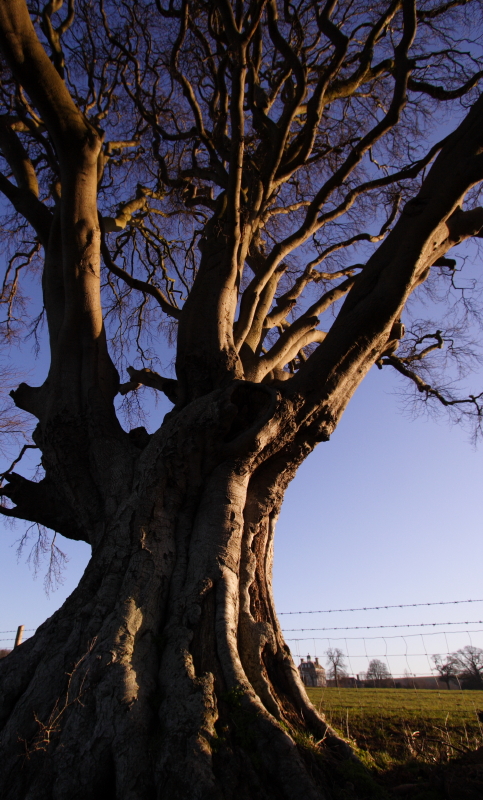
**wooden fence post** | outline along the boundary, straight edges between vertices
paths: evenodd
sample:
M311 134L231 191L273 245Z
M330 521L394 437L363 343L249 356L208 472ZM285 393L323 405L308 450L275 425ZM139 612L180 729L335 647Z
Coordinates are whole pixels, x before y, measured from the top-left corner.
M23 634L24 630L24 625L19 625L17 631L14 648L15 647L16 647L22 643Z

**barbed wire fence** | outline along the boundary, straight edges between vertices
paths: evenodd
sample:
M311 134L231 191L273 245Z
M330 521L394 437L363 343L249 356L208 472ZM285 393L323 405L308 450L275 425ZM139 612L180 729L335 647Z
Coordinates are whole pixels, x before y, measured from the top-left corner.
M312 610L279 612L279 616L287 615L308 614L334 613L377 610L383 610L401 608L409 608L435 606L446 605L454 605L483 602L483 599L467 599L469 600L445 601L438 601L422 603L388 605L372 606L355 608L335 609Z
M384 701L367 700L365 694L372 685L378 693L381 687L416 691L411 702L413 709L419 707L420 720L426 719L427 711L424 689L429 690L443 722L445 734L448 738L448 690L465 688L457 675L447 683L442 680L434 660L438 655L444 662L466 644L483 648L483 621L477 618L482 614L471 614L472 619L458 620L437 621L375 624L368 625L356 624L310 625L309 621L299 627L288 627L296 615L351 614L355 612L376 612L381 611L483 603L482 599L461 600L420 603L390 604L375 606L279 612L284 634L294 656L304 659L308 653L324 661L328 650L336 647L342 650L348 668L346 681L329 681L329 690L322 689L312 699L329 720L350 736L349 714L356 712L359 720L377 716L379 729L384 732L389 724L388 735L391 735L391 725L384 711ZM483 739L483 731L480 692L465 692L465 705L472 709L472 716L479 729L479 744ZM372 659L381 659L387 667L387 678L380 682L364 680L366 671ZM410 716L405 709L405 703L400 704L398 723L410 741L413 735ZM355 689L357 693L345 694L347 688Z
M444 683L436 667L435 656L448 660L464 642L483 649L483 620L477 618L481 613L472 620L370 624L281 627L294 657L303 660L310 653L324 661L329 648L340 648L347 663L349 681L329 682L329 689L323 688L310 697L331 725L338 727L349 740L366 747L366 730L371 732L374 719L385 743L394 737L394 721L379 695L369 698L366 694L372 683L364 678L371 660L382 659L387 668L387 678L381 683L373 682L377 693L381 687L414 691L410 693L412 699L409 707L404 701L398 706L397 725L412 755L417 747L427 747L426 741L439 742L431 733L434 729L443 749L453 748L460 751L474 749L483 743L483 718L481 692L470 691L453 698L470 712L473 723L464 722L466 744L459 738L462 734L448 724L451 702L448 706L450 682ZM462 600L399 604L345 608L279 612L282 623L295 616L371 612L483 603L483 599ZM0 631L0 652L2 656L30 637L36 629L20 626L16 629ZM463 690L464 686L456 674L451 689ZM435 716L428 715L427 699L430 695ZM423 733L422 745L417 745L412 737L420 735L420 729ZM356 691L343 694L349 686ZM459 643L451 648L450 641ZM418 730L414 731L416 717Z
M473 645L471 634L483 634L483 628L474 628L470 630L468 626L483 625L483 619L471 620L457 620L362 625L337 625L314 627L289 627L282 625L284 635L297 657L302 658L301 648L311 649L315 657L319 657L336 643L339 647L341 642L345 645L345 656L349 662L350 672L355 676L362 671L362 661L368 662L375 658L383 658L387 664L391 677L427 677L429 672L412 669L409 659L422 658L427 662L430 676L437 677L437 671L431 660L434 656L450 656L458 647L450 648L448 642L448 635L467 635L469 644ZM279 612L280 617L299 615L328 614L379 611L386 610L483 603L483 599L448 600L420 603L389 604L372 606L286 611ZM433 635L444 637L446 647L430 653L425 638ZM389 659L405 659L405 671L392 669ZM382 631L377 636L367 635L347 636L346 631L377 631ZM403 650L390 652L387 640L400 640ZM408 639L420 641L423 652L414 651L408 644ZM368 651L367 644L380 641L383 652L375 652L371 646ZM396 630L408 631L415 628L421 629L419 633L390 633Z
M5 638L0 638L0 651L8 651L19 645L24 641L30 637L24 635L28 633L32 634L37 628L27 629L22 625L19 625L16 629L0 631L0 636L7 634L15 634Z
M401 679L431 677L435 679L435 688L439 685L438 674L433 660L435 656L448 657L458 648L449 648L448 636L463 635L468 638L468 643L474 647L472 634L483 644L479 637L483 632L483 627L469 629L469 626L483 626L483 619L456 621L382 624L374 625L340 625L313 627L282 627L287 642L291 648L295 657L302 659L310 649L315 658L324 657L327 650L334 646L344 646L344 656L349 663L350 674L355 677L363 673L366 665L373 659L384 659L391 679L395 683ZM483 599L450 600L416 603L392 604L344 608L286 611L279 612L279 617L303 615L348 613L443 606L483 603ZM27 640L36 629L21 627L0 632L0 650L7 651L13 649L16 643ZM444 637L445 649L428 646L426 639L435 636ZM384 630L385 634L348 636L346 632ZM422 629L417 633L390 633L395 630ZM420 658L428 665L428 670L421 671ZM395 668L395 663L401 664L402 659L405 665L404 670ZM421 645L421 651L409 646L414 642ZM374 651L373 645L378 641L382 646ZM419 669L414 669L415 659L419 659ZM389 645L397 643L401 646L395 650Z

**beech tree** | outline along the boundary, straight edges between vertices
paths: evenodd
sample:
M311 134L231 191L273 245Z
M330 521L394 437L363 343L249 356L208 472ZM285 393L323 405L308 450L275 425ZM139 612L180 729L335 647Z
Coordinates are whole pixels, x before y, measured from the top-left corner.
M369 663L365 678L366 678L366 681L371 681L375 686L380 685L391 678L391 674L387 666L379 659L372 659Z
M401 317L412 294L427 289L449 319L457 265L446 253L483 229L477 189L483 178L483 98L479 98L481 10L479 0L249 0L48 0L3 0L0 4L1 98L0 132L4 259L2 335L11 342L25 333L27 287L41 274L42 310L29 329L44 347L39 325L46 319L51 364L42 386L19 385L12 393L16 406L37 422L32 440L41 453L42 475L32 481L10 468L5 476L3 513L91 545L93 554L77 589L37 633L0 662L3 799L192 798L329 798L332 758L352 758L349 746L334 734L306 696L276 617L270 586L274 528L288 482L317 444L328 440L356 388L374 365L396 369L421 399L480 423L481 396L460 396L430 379L444 344L449 355L459 353L456 327L417 319L406 331ZM173 407L154 434L139 425L126 432L121 413L133 411L144 386L165 394ZM163 335L175 351L175 370L160 375L157 358ZM467 290L461 293L465 312L474 313Z

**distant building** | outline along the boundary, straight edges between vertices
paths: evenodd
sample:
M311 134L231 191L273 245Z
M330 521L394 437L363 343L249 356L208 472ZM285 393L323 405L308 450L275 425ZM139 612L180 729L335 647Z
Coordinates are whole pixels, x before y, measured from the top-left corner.
M307 660L302 659L298 668L300 673L301 678L305 686L314 687L326 687L327 683L326 678L326 671L319 663L317 658L313 661L311 660L311 656L307 654Z

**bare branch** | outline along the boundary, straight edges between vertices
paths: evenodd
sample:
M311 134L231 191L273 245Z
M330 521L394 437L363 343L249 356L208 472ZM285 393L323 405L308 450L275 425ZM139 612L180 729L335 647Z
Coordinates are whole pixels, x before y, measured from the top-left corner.
M463 405L469 405L478 419L480 427L483 416L483 392L477 395L470 395L465 398L453 398L446 396L439 390L432 387L428 384L416 373L407 366L407 360L391 355L384 357L381 361L381 366L391 366L404 376L410 379L415 385L420 393L424 393L427 398L434 398L440 402L443 406L448 407Z
M104 235L102 235L101 248L102 255L107 268L114 274L125 282L128 286L153 297L165 313L175 319L179 319L181 311L172 305L158 287L150 283L135 278L122 268L116 265L111 257Z

